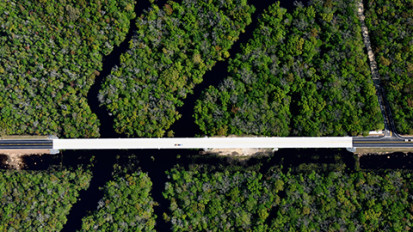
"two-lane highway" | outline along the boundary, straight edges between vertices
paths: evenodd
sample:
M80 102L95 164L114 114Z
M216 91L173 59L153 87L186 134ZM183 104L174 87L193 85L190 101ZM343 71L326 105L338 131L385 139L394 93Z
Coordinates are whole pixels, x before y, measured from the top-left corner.
M0 140L0 150L15 149L53 149L53 141L51 140Z
M365 138L361 137L354 137L353 140L353 147L358 148L358 147L369 148L413 148L413 139L411 138L386 137L380 137L376 138L366 137Z
M150 138L100 139L4 139L0 139L0 150L21 149L28 149L69 150L111 149L198 149L221 148L270 148L274 149L289 148L345 148L349 149L356 148L413 148L413 138L403 138L392 136L394 137L234 137L190 138Z

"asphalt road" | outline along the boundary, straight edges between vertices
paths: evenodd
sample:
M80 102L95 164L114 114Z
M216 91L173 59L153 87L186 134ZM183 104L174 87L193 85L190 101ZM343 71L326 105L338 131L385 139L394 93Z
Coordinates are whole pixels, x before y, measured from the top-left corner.
M1 150L12 149L53 149L53 141L51 140L0 140L0 148Z
M357 148L358 147L380 148L404 148L408 147L413 148L413 138L405 138L409 140L407 143L404 138L394 137L389 137L369 138L370 137L362 138L356 137L354 138L353 139L353 147Z

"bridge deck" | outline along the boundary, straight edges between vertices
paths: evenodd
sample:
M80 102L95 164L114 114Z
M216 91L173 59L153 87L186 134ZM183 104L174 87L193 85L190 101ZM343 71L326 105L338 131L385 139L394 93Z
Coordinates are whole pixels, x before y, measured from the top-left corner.
M53 149L138 149L197 149L220 148L350 148L353 146L352 141L352 137L232 137L229 138L225 137L215 137L213 138L141 138L119 139L53 139Z

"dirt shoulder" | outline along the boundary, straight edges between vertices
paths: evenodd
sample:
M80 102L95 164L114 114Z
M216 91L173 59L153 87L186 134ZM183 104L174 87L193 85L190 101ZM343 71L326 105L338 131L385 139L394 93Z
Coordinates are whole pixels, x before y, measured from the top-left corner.
M37 155L46 154L50 154L50 150L46 149L10 149L8 150L0 150L0 154L9 155Z
M413 152L413 148L357 148L355 154L359 156L360 157L366 155L376 154L377 155L385 155L397 152L407 153L411 153Z

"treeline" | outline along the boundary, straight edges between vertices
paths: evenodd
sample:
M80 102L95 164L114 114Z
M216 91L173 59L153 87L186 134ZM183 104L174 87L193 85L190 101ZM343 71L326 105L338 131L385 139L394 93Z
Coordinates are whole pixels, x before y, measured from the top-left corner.
M130 136L149 137L161 137L166 134L172 137L173 133L167 129L181 116L176 108L183 105L183 99L192 92L195 85L201 83L203 74L212 68L216 62L229 57L228 50L244 29L251 21L251 14L255 9L244 0L238 0L224 1L184 0L179 3L170 0L161 9L153 4L149 10L136 20L137 30L126 53L122 54L120 66L114 68L104 84L99 96L100 101L114 117L116 132Z
M383 174L365 171L348 172L336 171L323 173L314 171L302 173L284 171L277 167L272 167L265 175L253 170L225 171L212 170L204 166L196 166L186 169L178 166L168 172L170 180L166 185L164 195L170 202L171 215L167 218L171 223L173 231L408 231L413 222L413 206L410 198L413 192L412 176L411 172L393 171L388 171Z
M66 216L68 215L73 204L77 202L80 190L87 189L91 178L91 172L79 168L75 170L28 171L0 170L0 231L60 231L67 220Z
M114 45L118 45L124 39L129 28L130 20L135 17L134 8L135 0L92 0L26 1L9 0L0 2L0 134L36 134L43 135L52 134L64 137L99 137L99 122L96 116L91 111L86 98L89 89L102 67L102 57L110 53Z
M140 231L155 231L154 229L156 216L153 208L156 204L151 196L152 183L147 174L139 171L130 172L129 174L127 170L117 166L114 172L113 180L107 182L103 190L104 194L103 198L98 202L97 210L93 212L88 216L82 219L82 227L81 231Z
M196 103L194 117L202 132L208 135L251 134L255 135L280 136L297 135L301 136L342 135L351 135L366 134L369 130L382 129L384 126L362 41L361 28L356 12L355 1L344 1L317 0L304 7L300 2L292 14L288 13L276 3L269 7L261 17L251 40L242 46L241 52L229 61L229 76L217 87L210 86Z
M413 134L413 60L412 49L413 33L412 29L413 7L413 2L410 0L367 0L365 6L366 10L365 14L366 18L365 20L370 34L370 38L375 56L378 65L380 77L385 88L387 100L391 107L392 113L398 133L407 134Z

